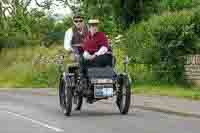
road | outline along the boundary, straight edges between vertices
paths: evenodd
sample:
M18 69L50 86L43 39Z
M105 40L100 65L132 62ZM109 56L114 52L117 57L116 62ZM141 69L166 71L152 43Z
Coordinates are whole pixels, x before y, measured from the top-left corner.
M35 95L31 93L25 92L7 92L3 91L5 92L0 92L0 133L54 133L58 132L73 133L88 133L92 132L99 133L151 133L200 133L200 119L197 119L189 117L183 117L174 115L142 110L134 108L131 108L129 114L124 116L119 113L117 108L115 104L106 104L102 102L98 102L94 104L88 104L84 103L82 111L73 111L72 116L70 117L65 117L60 110L59 105L58 96L42 95Z

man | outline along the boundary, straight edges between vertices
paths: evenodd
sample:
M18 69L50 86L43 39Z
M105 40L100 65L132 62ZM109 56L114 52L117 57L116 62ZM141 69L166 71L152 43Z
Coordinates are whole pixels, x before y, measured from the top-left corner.
M82 53L82 49L81 47L83 43L83 41L88 32L88 30L86 26L83 21L83 17L80 13L76 13L78 14L75 14L73 18L73 22L74 26L66 31L64 39L64 48L69 52L74 54L71 55L72 59L75 53L75 55L80 55L81 51Z
M98 32L98 28L99 20L97 19L92 19L88 21L89 27L89 31L84 41L84 43L82 47L83 49L83 59L81 63L81 68L83 73L86 74L87 68L91 66L100 67L108 66L112 66L112 54L110 49L109 48L108 40L106 36L103 32Z

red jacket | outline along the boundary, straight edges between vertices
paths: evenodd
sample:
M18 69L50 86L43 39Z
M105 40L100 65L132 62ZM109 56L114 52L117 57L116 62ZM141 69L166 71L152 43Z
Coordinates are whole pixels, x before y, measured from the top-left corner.
M108 40L106 36L103 32L98 32L93 36L91 36L91 32L90 34L89 32L84 41L83 48L84 51L87 51L91 54L93 54L98 51L101 47L102 46L104 46L108 48Z

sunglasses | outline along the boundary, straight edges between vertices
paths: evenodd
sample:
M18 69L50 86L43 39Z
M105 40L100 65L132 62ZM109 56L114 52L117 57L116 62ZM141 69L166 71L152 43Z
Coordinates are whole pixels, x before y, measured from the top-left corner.
M79 23L77 22L81 23L84 21L82 20L74 20L75 23Z

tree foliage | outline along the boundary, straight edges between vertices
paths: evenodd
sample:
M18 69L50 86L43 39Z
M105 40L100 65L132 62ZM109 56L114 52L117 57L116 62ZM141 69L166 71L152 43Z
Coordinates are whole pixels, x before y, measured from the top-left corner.
M43 10L39 10L36 8L31 9L27 10L30 5L31 1L35 1L33 0L2 0L4 1L0 1L0 26L1 30L0 35L0 48L7 47L13 47L30 46L37 45L41 44L41 42L51 32L63 32L68 28L70 24L68 20L65 21L61 23L57 23L56 21L49 19L47 15ZM45 4L39 3L41 4L39 5L48 10L48 5L50 1L48 0Z
M126 39L125 43L128 48L128 54L132 57L138 62L142 64L148 64L152 67L151 71L155 73L154 74L156 80L168 82L172 83L176 83L182 81L184 77L184 66L185 60L184 56L191 54L197 54L200 52L199 39L200 41L199 34L199 9L189 11L185 10L183 11L171 13L172 12L167 12L159 16L159 15L153 17L147 21L143 21L143 22L137 25L132 25L128 31L126 35Z

